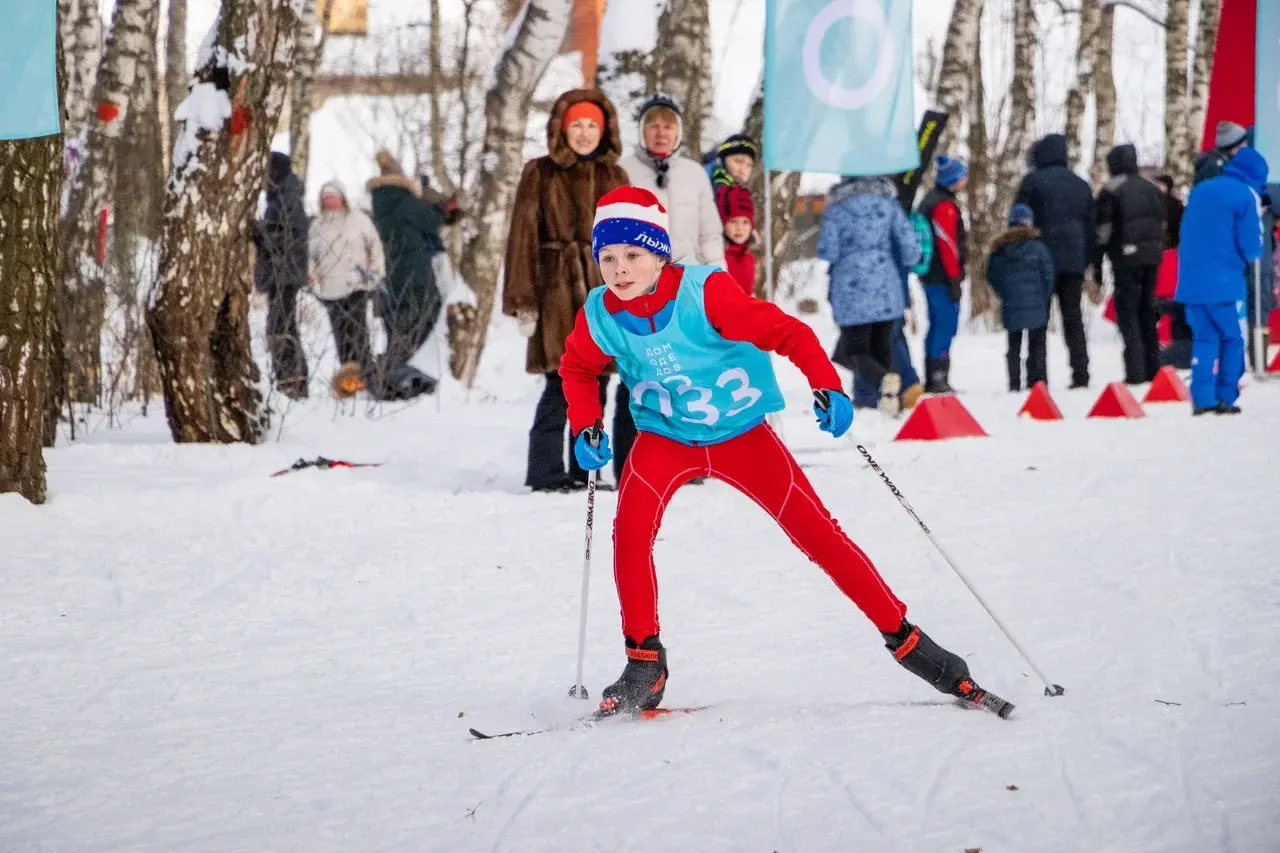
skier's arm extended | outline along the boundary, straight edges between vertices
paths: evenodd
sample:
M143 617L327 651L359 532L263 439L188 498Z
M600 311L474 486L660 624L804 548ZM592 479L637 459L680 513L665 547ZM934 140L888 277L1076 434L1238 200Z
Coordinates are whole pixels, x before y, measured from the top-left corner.
M603 352L592 337L584 308L578 312L573 329L567 337L565 343L565 352L561 360L559 372L563 385L563 391L568 404L568 418L572 434L576 435L582 430L595 424L603 418L603 408L600 403L598 378L613 358Z
M774 352L787 358L803 372L814 390L842 388L840 378L812 329L804 322L786 313L775 304L746 295L728 273L716 272L707 277L704 287L704 306L710 323L725 339L748 342L765 351Z

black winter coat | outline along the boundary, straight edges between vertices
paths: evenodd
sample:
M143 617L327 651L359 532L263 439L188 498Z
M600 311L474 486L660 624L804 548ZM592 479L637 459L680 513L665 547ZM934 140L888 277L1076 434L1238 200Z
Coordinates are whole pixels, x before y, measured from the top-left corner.
M441 298L431 261L441 243L439 233L445 217L444 209L423 199L420 183L408 176L391 174L372 178L367 185L371 195L373 220L383 243L387 273L387 286L390 309L401 316L415 318L439 311Z
M1016 227L1008 230L993 241L987 264L988 281L1002 302L1002 322L1007 331L1020 331L1047 327L1055 278L1053 262L1048 250L1040 240L1038 230L1030 227Z
M255 288L261 292L272 294L304 288L307 282L309 221L304 208L302 182L291 172L291 158L283 153L272 152L269 159L264 216L253 225L253 241L257 250L254 271Z
M1092 252L1094 240L1094 202L1089 184L1069 169L1066 139L1063 134L1049 134L1037 142L1032 151L1031 160L1034 170L1023 178L1014 202L1026 204L1033 210L1035 227L1041 232L1041 239L1052 255L1056 274L1082 275Z
M1122 144L1107 154L1107 164L1112 177L1100 191L1096 205L1097 217L1097 262L1105 252L1114 268L1123 268L1159 265L1166 246L1167 214L1164 195L1155 184L1139 175L1136 149L1130 144Z

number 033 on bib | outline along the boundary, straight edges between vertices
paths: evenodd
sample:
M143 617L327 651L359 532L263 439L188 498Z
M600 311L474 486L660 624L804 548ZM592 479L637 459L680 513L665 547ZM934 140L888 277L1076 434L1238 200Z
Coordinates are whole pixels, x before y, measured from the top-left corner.
M677 296L655 317L644 320L644 328L628 331L609 314L604 304L605 287L590 292L585 308L593 340L603 353L613 357L631 392L631 410L637 428L688 443L715 443L743 432L764 421L769 413L783 410L784 404L767 353L749 343L724 339L711 325L704 309L704 282L717 267L685 267Z

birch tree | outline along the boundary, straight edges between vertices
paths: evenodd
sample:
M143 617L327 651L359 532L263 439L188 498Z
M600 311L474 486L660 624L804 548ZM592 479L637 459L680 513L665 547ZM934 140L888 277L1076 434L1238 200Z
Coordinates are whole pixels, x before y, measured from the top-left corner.
M476 231L466 242L459 271L476 296L474 311L451 305L448 322L452 352L451 373L470 387L474 382L494 305L514 192L522 166L522 155L530 102L539 81L562 45L570 17L572 0L530 0L523 18L497 62L496 72L485 101L486 130L481 156L481 177L473 215Z
M101 338L105 307L105 259L99 250L99 211L107 205L122 148L140 63L146 52L155 50L154 35L159 8L158 0L117 0L112 21L111 35L105 47L97 74L93 100L98 114L89 129L83 153L84 161L69 193L59 267L60 278L65 287L64 312L61 319L68 370L67 394L71 402L98 403L101 389Z
M1067 96L1065 110L1066 114L1065 132L1068 148L1068 164L1074 169L1080 161L1084 134L1083 121L1087 99L1094 92L1102 9L1099 0L1081 0L1079 15L1079 31L1076 58L1076 76Z
M1003 216L1016 191L1018 180L1025 169L1026 157L1036 138L1036 70L1037 24L1032 0L1014 0L1012 77L1010 88L1010 110L1008 128L997 169L997 189L1002 204L997 205L996 215ZM981 77L975 77L975 85L981 85Z
M771 179L770 233L762 235L771 242L773 281L776 289L784 263L789 259L795 236L793 227L795 203L799 190L802 173L784 172L767 173L763 166L764 160L762 156L758 168L753 170L750 187L754 199L763 199L764 179ZM763 70L758 82L745 125L745 134L760 142L762 154L764 150L764 121ZM755 291L757 296L773 300L777 293L767 293L764 262L757 265ZM757 228L764 233L764 221L762 217L757 220ZM763 244L754 250L763 258Z
M1208 92L1221 14L1222 0L1200 0L1196 42L1193 64L1190 104L1191 116L1189 130L1190 134L1189 149L1193 153L1198 150L1206 122ZM1189 174L1175 177L1177 186L1188 187L1193 176ZM1194 157L1191 164L1194 169Z
M161 123L165 153L164 166L166 173L170 166L168 160L174 123L173 113L185 98L190 79L187 63L187 42L186 37L188 0L167 0L167 23L165 39L165 107Z
M682 144L696 159L700 159L705 144L704 128L712 113L714 92L712 83L709 0L670 0L659 17L658 40L664 47L657 73L657 89L671 95L682 108Z
M955 0L943 48L936 100L940 107L951 116L938 142L937 154L948 154L953 131L959 127L967 105L973 80L972 69L980 37L980 24L984 0Z
M965 263L970 289L971 318L982 318L994 309L995 305L985 274L984 256L985 250L997 232L998 212L995 208L994 167L988 130L986 96L983 80L983 57L980 39L974 43L974 54L971 65L972 80L969 90L967 147L969 151L969 175L965 193L969 224L969 231Z
M1166 169L1179 184L1190 181L1193 161L1187 67L1189 55L1190 0L1168 0L1165 21L1165 109L1164 120Z
M47 386L52 376L49 364L53 351L54 302L57 264L56 233L61 192L63 136L57 135L36 139L0 142L0 280L3 284L4 306L0 313L0 493L16 492L37 505L46 500L46 482L42 446L45 442Z
M312 85L319 69L328 35L329 23L335 4L331 2L326 4L323 22L317 17L316 0L302 0L302 7L293 76L290 92L290 150L293 169L305 186L310 152L310 121L312 110Z
M64 137L78 136L88 124L98 68L102 52L102 22L97 3L92 0L58 0L59 31L62 41L60 47L66 81L63 105L66 125Z
M286 98L300 11L294 0L225 0L197 63L190 92L175 114L180 124L174 150L161 243L160 275L150 299L147 321L155 345L170 432L176 442L258 442L264 433L267 418L260 412L259 372L251 354L248 321L251 260L250 230L264 178L270 143Z
M1101 9L1096 54L1096 68L1094 73L1096 126L1093 161L1090 173L1092 187L1096 193L1109 177L1105 158L1115 143L1117 102L1113 63L1114 33L1114 20L1115 6L1108 4Z

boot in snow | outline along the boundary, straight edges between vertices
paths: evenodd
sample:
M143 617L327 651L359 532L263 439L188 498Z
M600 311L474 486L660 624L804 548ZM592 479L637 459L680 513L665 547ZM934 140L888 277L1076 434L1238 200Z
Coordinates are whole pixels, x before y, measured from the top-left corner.
M947 394L954 393L954 389L949 384L949 358L941 358L926 361L926 391L931 394Z
M666 662L666 652L657 635L652 635L638 645L631 638L626 638L626 655L628 660L623 672L617 681L603 690L598 715L607 716L622 713L633 713L656 708L662 700L668 673Z
M887 647L902 666L928 683L940 692L967 700L976 688L971 679L966 662L957 655L942 648L921 630L904 620L898 632L892 634L884 633Z

